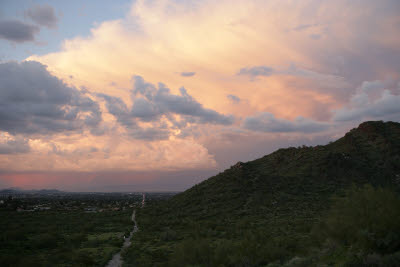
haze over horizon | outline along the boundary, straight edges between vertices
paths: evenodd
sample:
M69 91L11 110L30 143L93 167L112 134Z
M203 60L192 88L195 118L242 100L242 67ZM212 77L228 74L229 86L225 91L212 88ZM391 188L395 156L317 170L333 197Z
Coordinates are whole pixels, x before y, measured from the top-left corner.
M181 191L225 169L239 161L250 161L283 147L324 144L336 139L365 120L400 121L400 2L396 0L372 1L256 1L203 1L161 0L68 2L4 0L0 5L0 188L18 187L24 189L52 188L69 191Z

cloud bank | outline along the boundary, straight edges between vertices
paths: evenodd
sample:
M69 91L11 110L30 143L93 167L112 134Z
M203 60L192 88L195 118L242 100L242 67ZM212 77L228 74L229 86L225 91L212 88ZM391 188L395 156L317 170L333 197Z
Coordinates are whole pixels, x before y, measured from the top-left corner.
M82 172L105 171L182 170L194 168L208 169L216 166L215 160L202 145L190 138L180 139L175 138L170 140L172 130L177 128L160 121L161 117L173 114L182 114L192 119L191 123L201 122L218 123L224 123L227 117L205 108L184 92L181 96L171 94L164 86L157 89L137 76L135 86L131 91L132 96L135 101L147 94L149 103L158 108L157 119L153 119L151 127L144 127L134 121L147 118L146 107L129 110L121 98L102 94L101 98L106 100L106 109L102 108L101 100L84 88L79 90L49 73L45 65L34 61L24 61L0 63L0 136L0 171L69 171ZM110 119L110 115L117 117L117 123ZM151 145L141 141L154 141ZM128 131L120 130L122 124ZM136 100L135 94L142 95ZM196 107L192 109L193 102Z
M234 121L234 117L230 115L223 115L211 109L206 108L187 93L184 87L179 88L180 95L173 94L163 83L159 83L158 87L145 81L141 76L133 76L134 87L131 91L132 107L128 108L125 102L120 97L114 97L103 94L97 94L106 101L106 106L109 112L116 117L117 121L126 127L131 136L135 138L149 141L167 139L171 135L173 130L182 130L189 124L204 124L227 125L232 125ZM139 122L151 123L151 126L144 128L139 125Z
M8 134L2 133L0 135L0 154L11 154L28 153L30 150L29 142L27 139L20 137L13 137Z
M36 83L45 88L50 83L57 94L63 93L60 102L49 98L47 89L34 89L38 93L43 91L38 100L22 97L27 109L25 114L18 99L5 89L8 106L1 112L2 130L12 135L11 141L19 136L29 144L29 151L11 153L1 158L1 168L17 170L17 163L24 170L41 169L91 171L116 169L158 171L198 168L220 170L238 160L245 161L270 152L275 146L300 145L304 142L312 144L336 138L365 119L398 120L400 52L399 0L333 1L260 1L256 0L218 1L138 0L134 2L125 17L96 24L89 35L66 39L59 51L28 57L47 66L47 71L66 84L60 85L52 79L39 79ZM32 78L24 87L31 88L35 83ZM9 148L17 145L11 142L3 141ZM11 124L15 112L18 124ZM43 104L43 112L38 110L38 103ZM19 90L28 96L30 91Z
M15 134L23 133L28 134L50 134L58 132L65 132L77 130L98 125L101 120L101 112L98 104L75 88L68 86L59 79L51 75L41 63L29 61L19 63L15 62L0 63L0 130Z

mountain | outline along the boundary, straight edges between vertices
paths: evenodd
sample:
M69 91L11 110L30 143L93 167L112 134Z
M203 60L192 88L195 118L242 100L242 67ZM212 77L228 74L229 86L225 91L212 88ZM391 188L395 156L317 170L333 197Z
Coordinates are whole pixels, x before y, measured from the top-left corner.
M213 213L245 213L249 209L256 209L261 206L273 207L284 201L293 200L297 202L300 198L314 206L314 198L327 196L354 183L359 184L370 183L376 185L400 186L400 124L392 122L370 121L360 124L358 128L352 130L343 137L336 141L324 146L291 148L280 149L259 159L245 163L239 162L230 168L219 174L208 179L171 199L169 204L179 210L184 210L189 214L194 212L201 214L202 210L208 217Z
M146 266L146 260L153 265L164 266L168 265L182 266L186 265L217 266L263 266L267 263L277 261L281 263L297 255L306 255L313 242L311 232L331 206L333 196L343 196L346 190L354 186L369 184L400 191L400 123L376 121L369 121L361 124L341 138L324 146L290 148L280 149L259 159L245 163L239 162L223 172L202 182L162 203L149 203L146 208L138 212L138 222L142 230L136 242L126 257L137 265ZM235 255L225 259L217 253L226 253ZM159 251L160 257L154 257L154 250Z
M66 192L55 189L49 189L31 190L25 190L18 188L14 187L16 188L12 188L2 189L0 190L0 194L8 194L12 195L27 194L31 194L50 195L54 195L65 194Z

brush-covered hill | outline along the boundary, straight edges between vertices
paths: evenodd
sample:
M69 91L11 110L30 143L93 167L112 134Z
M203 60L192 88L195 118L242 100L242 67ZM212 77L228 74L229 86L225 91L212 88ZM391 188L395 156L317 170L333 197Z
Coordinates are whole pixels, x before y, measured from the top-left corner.
M400 124L393 122L372 121L361 124L336 141L324 146L279 149L273 153L256 160L244 163L239 162L225 171L198 184L163 203L151 203L137 214L142 231L138 234L133 246L126 256L128 263L144 266L186 266L265 266L272 263L282 264L296 257L304 257L309 254L314 241L311 233L332 204L332 196L343 195L345 191L352 186L370 184L376 187L383 187L398 191L400 187Z
M257 208L264 205L271 206L278 206L279 201L290 199L293 195L295 200L316 194L316 196L323 196L349 185L370 183L376 185L385 185L400 184L400 123L375 121L363 122L359 127L350 131L343 137L336 141L324 146L291 148L280 149L273 153L256 160L244 163L239 162L230 168L219 174L204 181L170 200L170 205L179 210L186 213L197 213L204 209L204 215L210 215L222 213L243 212L251 208ZM220 207L225 207L221 211Z

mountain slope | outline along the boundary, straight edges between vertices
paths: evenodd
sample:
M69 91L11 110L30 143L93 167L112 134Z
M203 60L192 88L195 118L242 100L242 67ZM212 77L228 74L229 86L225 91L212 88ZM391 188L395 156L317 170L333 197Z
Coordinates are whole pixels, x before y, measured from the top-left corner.
M222 212L244 210L249 207L256 207L262 204L277 204L277 193L281 199L292 195L305 197L310 194L328 195L353 183L358 184L370 183L376 185L393 185L400 182L400 123L386 122L363 122L358 128L354 129L338 140L325 146L307 147L281 149L271 154L256 160L245 163L240 162L223 172L209 179L174 197L169 203L177 209L185 209L189 213L198 209L205 209L209 215L214 211L220 213L218 207L230 200L230 207Z
M137 214L142 230L134 241L132 248L126 256L128 263L141 266L183 266L191 264L197 266L262 266L275 261L284 262L296 256L306 255L313 242L310 232L330 206L333 195L342 194L345 190L353 185L369 184L386 187L399 191L400 179L400 123L378 121L362 123L359 127L350 131L343 138L324 146L279 149L273 153L256 160L244 163L240 162L221 173L202 182L162 203L151 203Z

